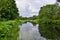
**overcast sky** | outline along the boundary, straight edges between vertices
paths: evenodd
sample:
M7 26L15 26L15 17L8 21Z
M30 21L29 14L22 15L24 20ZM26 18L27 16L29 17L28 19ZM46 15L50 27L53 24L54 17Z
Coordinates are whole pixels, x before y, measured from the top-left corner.
M16 2L19 12L20 16L26 17L30 17L34 15L38 15L38 13L40 9L40 7L41 7L47 4L52 4L56 3L56 0L16 0Z

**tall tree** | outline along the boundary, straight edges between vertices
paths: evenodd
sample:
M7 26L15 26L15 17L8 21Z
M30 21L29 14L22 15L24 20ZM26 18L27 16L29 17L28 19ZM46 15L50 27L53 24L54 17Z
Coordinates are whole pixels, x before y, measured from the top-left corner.
M16 6L15 1L13 0L0 0L0 20L4 18L10 20L17 18L19 16L17 7Z
M43 18L52 19L60 19L60 15L59 17L60 13L60 7L58 7L55 5L48 5L43 7L42 7L40 11L39 12L39 19L43 19L41 18L45 19Z

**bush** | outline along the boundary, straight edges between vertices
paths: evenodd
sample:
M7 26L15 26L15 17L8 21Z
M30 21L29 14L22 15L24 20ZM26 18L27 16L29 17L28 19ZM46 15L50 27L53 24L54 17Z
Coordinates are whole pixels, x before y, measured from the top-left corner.
M6 22L0 22L0 40L17 40L18 32L18 26L19 22L13 21L10 21Z

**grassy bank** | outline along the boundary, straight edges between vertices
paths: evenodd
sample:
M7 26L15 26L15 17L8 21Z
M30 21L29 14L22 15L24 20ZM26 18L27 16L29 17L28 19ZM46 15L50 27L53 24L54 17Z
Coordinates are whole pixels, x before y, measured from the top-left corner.
M17 20L12 20L10 21L0 22L0 40L17 40L18 32L18 25L22 22Z

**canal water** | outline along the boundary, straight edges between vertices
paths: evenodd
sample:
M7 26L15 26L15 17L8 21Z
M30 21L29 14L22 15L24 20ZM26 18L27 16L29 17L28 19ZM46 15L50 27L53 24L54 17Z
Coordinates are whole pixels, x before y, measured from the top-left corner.
M19 36L19 40L46 40L44 37L43 38L39 32L38 27L39 25L38 24L34 25L30 22L26 22L28 23L23 23L23 24L18 27L20 27Z
M58 28L60 25L47 24L38 24L31 22L24 22L26 23L21 23L23 24L19 25L20 30L19 31L19 35L18 40L60 40L60 29Z

